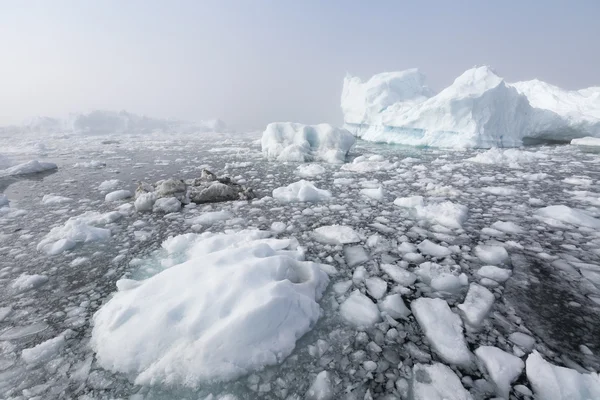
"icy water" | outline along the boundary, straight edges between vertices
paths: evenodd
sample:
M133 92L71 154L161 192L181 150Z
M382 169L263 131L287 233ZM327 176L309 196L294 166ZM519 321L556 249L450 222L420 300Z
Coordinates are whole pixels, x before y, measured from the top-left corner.
M326 172L309 178L318 188L330 190L333 200L319 203L281 203L268 197L274 189L299 180L297 165L264 161L255 134L164 137L160 136L92 137L56 137L15 141L0 137L0 152L16 161L35 159L57 162L59 169L53 172L22 177L0 178L0 190L12 201L0 218L0 398L198 399L229 394L241 399L268 399L303 398L317 373L330 370L336 398L404 398L413 364L439 361L412 314L405 320L387 320L359 332L340 317L339 306L356 287L365 293L365 283L355 272L363 266L367 275L383 277L391 292L396 284L379 268L382 263L395 263L404 257L397 247L402 242L417 244L426 239L454 248L445 261L426 254L422 260L456 264L472 283L479 281L475 273L483 263L472 253L477 244L498 245L507 249L513 274L506 283L490 288L497 300L480 330L467 330L465 334L470 350L488 344L518 355L530 350L516 348L507 338L512 332L523 332L535 338L535 347L548 361L583 371L600 370L600 232L596 229L538 218L535 210L550 205L564 205L586 211L591 216L600 217L600 153L571 146L538 146L516 151L517 159L497 159L489 165L467 160L485 151L447 151L409 148L358 142L349 159L373 153L390 162L359 172L341 170L339 165L321 164ZM338 269L320 303L323 313L315 328L299 340L293 353L279 366L267 368L233 382L203 385L194 388L134 385L132 377L100 368L89 345L93 315L116 289L115 282L125 276L143 280L161 269L150 261L166 237L194 231L186 220L203 212L229 210L235 217L200 229L214 232L252 228L269 230L273 222L284 222L288 229L278 237L294 236L307 251L307 259L333 265ZM37 245L51 229L86 211L108 212L132 201L106 202L98 186L106 180L119 179L118 189L134 190L138 181L197 177L203 167L232 177L255 190L259 201L223 203L187 208L176 214L137 213L130 207L118 208L124 217L107 225L112 235L107 240L81 244L53 257L37 250ZM449 229L416 217L408 210L392 204L395 198L418 195L468 206L468 218L459 229ZM317 227L334 224L350 225L360 236L369 260L355 264L343 246L319 244L311 234ZM452 367L476 400L494 396L489 377L476 368ZM452 306L462 303L468 286L455 293L438 294L421 281L401 291L408 307L418 297L442 297ZM65 342L32 362L25 362L21 352L64 333ZM47 276L27 290L13 284L22 274ZM518 234L489 229L497 221L512 222L522 229ZM42 197L48 193L67 197L72 200L61 204L41 204ZM369 199L359 190L383 186L383 200ZM333 284L352 280L352 287L344 293L335 293ZM376 362L376 370L363 367L368 360ZM579 345L586 345L593 354L584 354ZM528 385L524 372L517 382ZM398 336L386 333L395 328Z

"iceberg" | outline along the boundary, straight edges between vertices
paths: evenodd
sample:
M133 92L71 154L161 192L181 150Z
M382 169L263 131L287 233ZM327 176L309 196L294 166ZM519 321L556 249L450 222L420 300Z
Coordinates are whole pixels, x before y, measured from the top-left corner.
M322 161L330 163L344 163L348 152L355 142L354 136L345 129L337 128L328 124L309 125L287 122L270 123L263 133L261 140L262 152L266 158L284 162L299 162Z
M532 141L566 141L585 136L600 137L600 88L590 88L577 91L568 91L536 80L509 84L488 66L478 66L464 72L452 84L436 94L426 85L424 76L416 69L399 72L377 74L365 82L356 77L346 76L341 97L341 106L344 116L344 127L356 136L369 141L418 146L465 148L516 147Z

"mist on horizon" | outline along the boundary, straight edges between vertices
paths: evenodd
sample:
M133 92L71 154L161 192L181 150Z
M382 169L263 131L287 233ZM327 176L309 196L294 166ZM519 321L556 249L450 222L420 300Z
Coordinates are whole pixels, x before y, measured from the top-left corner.
M0 5L0 52L4 55L0 67L0 125L17 124L36 115L66 117L69 113L96 110L122 110L153 117L196 121L220 118L234 129L261 129L271 121L325 122L342 123L340 100L343 78L348 73L367 79L375 73L418 67L427 77L428 85L437 91L449 84L466 69L478 64L490 65L510 82L537 78L570 90L600 85L597 69L600 59L598 43L600 28L595 20L600 13L600 2L582 1L572 4L558 1L536 2L469 3L467 8L455 3L433 1L416 4L348 2L218 1L165 3L156 1L105 1L100 3L67 1L45 2L41 1L23 2L2 1Z

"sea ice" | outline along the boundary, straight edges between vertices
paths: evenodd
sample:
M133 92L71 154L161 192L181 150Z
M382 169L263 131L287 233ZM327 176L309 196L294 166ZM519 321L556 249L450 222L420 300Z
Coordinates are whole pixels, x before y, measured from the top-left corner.
M571 142L572 145L585 146L592 146L597 147L595 146L600 146L600 138L592 137L583 137L585 138L580 138L572 139Z
M358 290L355 290L340 306L339 310L341 315L347 322L358 327L369 327L380 321L380 313L378 307L373 303L374 302Z
M505 399L509 399L510 388L511 384L520 376L525 366L524 362L521 359L498 348L493 346L481 346L474 352L484 368L484 372L488 374L496 386L496 394Z
M535 394L536 399L553 400L561 400L565 399L574 400L585 400L600 399L600 377L598 373L582 374L573 369L557 366L550 363L543 359L537 351L533 351L528 357L526 361L526 374Z
M296 172L299 176L309 178L318 176L326 172L325 168L318 164L310 164L306 165L300 165L296 170Z
M505 281L511 276L512 272L511 270L504 268L497 267L492 265L486 265L479 268L476 273L479 277L490 279L495 281L499 283L503 283Z
M357 243L361 240L358 234L351 227L342 225L330 225L320 227L314 230L313 236L317 241L328 244L346 244Z
M412 301L411 305L411 309L417 321L432 347L444 361L464 367L470 365L472 361L463 333L463 325L459 316L452 312L445 300L422 297Z
M442 258L447 256L451 254L451 250L446 247L436 244L426 239L420 243L417 247L422 254L428 255L434 257Z
M280 187L273 190L273 198L282 202L316 202L329 200L332 196L330 191L319 189L310 181L301 180L284 187Z
M91 343L100 365L107 369L134 375L136 384L180 384L193 387L204 382L228 381L253 371L282 362L294 349L296 340L312 328L320 315L319 300L329 281L319 264L303 261L303 252L290 240L268 239L271 233L262 231L242 231L228 234L187 234L172 238L164 243L163 247L171 256L185 260L135 285L128 285L117 293L95 314Z
M42 204L48 205L57 204L62 204L67 203L72 201L72 199L68 197L50 194L48 195L44 195L42 199Z
M419 364L415 364L413 368L412 381L412 400L473 400L472 396L463 386L458 376L446 365L439 363L435 363L430 365Z
M152 207L152 212L171 213L180 211L181 207L181 202L177 198L173 197L165 197L161 198L157 198Z
M55 255L74 247L78 243L86 243L105 239L109 238L111 234L109 229L98 227L114 222L122 217L122 214L116 211L103 214L89 211L78 216L69 218L63 226L52 228L48 234L38 243L37 250L42 251L50 255Z
M538 210L534 213L544 221L553 220L571 224L577 226L598 229L600 229L600 220L595 218L580 210L574 209L564 205L552 205Z
M105 201L108 202L113 202L122 200L128 198L132 197L134 195L128 190L116 190L105 195Z
M483 262L487 264L491 264L496 265L503 264L509 261L509 257L508 253L505 248L500 246L484 245L479 245L475 247L474 254Z
M48 276L44 275L35 274L33 275L23 274L14 280L11 286L15 290L20 292L25 291L36 288L44 284L49 280Z
M55 163L47 162L42 162L35 160L13 166L0 171L0 176L13 176L20 175L33 174L51 170L57 169L57 165Z
M395 319L402 318L407 318L411 313L410 309L407 308L401 295L397 293L386 296L381 302L378 302L379 309L383 312L385 312L391 317Z
M465 299L463 303L457 306L462 311L466 323L472 327L478 328L489 313L494 303L495 299L494 295L486 288L475 283L471 283Z

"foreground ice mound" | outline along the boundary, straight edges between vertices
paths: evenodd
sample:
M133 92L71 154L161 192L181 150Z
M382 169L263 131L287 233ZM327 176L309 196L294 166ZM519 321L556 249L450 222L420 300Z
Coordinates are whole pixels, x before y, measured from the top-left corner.
M267 158L283 162L287 161L292 162L324 161L330 163L343 163L349 150L355 144L355 139L351 133L344 129L334 127L328 124L310 125L295 123L270 123L263 133L261 141L262 151Z
M600 137L600 111L599 90L592 88L571 92L537 81L523 82L512 84L507 83L488 66L479 66L466 71L449 86L435 95L425 84L423 75L414 69L401 72L377 74L364 83L359 78L347 76L344 81L341 103L346 128L357 136L371 141L421 146L450 147L514 147L522 145L524 140L530 139L567 141L573 138L587 136Z
M125 279L117 282L118 293L95 314L91 344L96 352L99 363L105 368L135 375L137 384L181 384L192 387L204 382L227 381L256 370L282 362L294 349L296 340L312 328L320 315L319 300L329 281L320 264L305 261L303 252L294 239L270 239L267 231L243 231L238 233L218 234L186 234L167 239L163 244L168 256L160 261L177 260L181 262L145 280L138 282Z
M585 137L583 138L579 138L571 140L571 145L586 146L594 147L599 146L600 148L600 138L589 137Z

